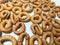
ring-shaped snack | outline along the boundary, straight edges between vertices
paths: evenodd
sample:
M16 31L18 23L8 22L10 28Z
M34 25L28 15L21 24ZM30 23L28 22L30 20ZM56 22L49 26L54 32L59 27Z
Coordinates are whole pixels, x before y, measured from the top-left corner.
M54 19L52 20L52 24L55 28L59 28L60 30L60 20L56 19Z
M44 33L42 37L43 45L53 45L54 43L54 37L52 33L53 32L47 32L45 33ZM50 37L50 41L49 44L46 40L47 37Z
M25 45L29 45L30 36L26 33L22 33L19 37L18 41L18 45L23 45L23 44L22 41L23 43L23 38L27 38L26 39Z
M2 12L1 10L0 16L1 18L5 18L5 19L9 18L10 14L11 13L7 10L3 10Z
M24 5L23 3L22 9L23 11L28 12L32 12L33 11L33 7L32 4L26 3ZM29 4L29 8L27 10L26 8Z
M36 14L37 15L33 15L31 18L31 21L36 24L43 22L42 21L42 17Z
M15 6L17 7L13 7L12 12L17 14L18 13L22 12L22 8Z
M12 45L17 45L17 40L13 37L9 35L5 35L1 37L0 40L0 44L3 45L3 43L7 41L11 41L12 43Z
M12 10L13 6L11 3L5 3L4 8L6 10Z
M48 14L42 13L41 12L41 16L44 21L51 20L51 18Z
M53 28L52 32L56 38L57 37L60 36L60 29L54 28Z
M55 2L50 2L49 5L51 8L55 7L56 3L55 5Z
M22 6L23 3L19 1L14 1L13 4L13 6Z
M41 6L40 2L35 2L32 4L34 8L41 8Z
M54 9L53 10L57 13L59 10L60 12L60 6L56 6L52 8Z
M35 45L37 44L34 44L34 41L37 40L38 42L39 43L36 45L41 45L42 45L42 41L38 35L35 35L31 37L30 40L29 44L31 45Z
M53 10L52 10L48 12L48 15L52 17L55 17L56 15L55 11Z
M3 32L7 32L5 33L11 32L12 28L12 25L10 20L3 20L1 23L1 31Z
M20 20L20 21L25 22L30 21L30 15L26 12L21 12L21 14L20 12L18 16Z
M11 14L10 17L12 24L17 24L15 23L19 22L19 20L18 16L14 15L16 14Z
M42 35L43 31L39 25L37 24L32 24L31 27L30 27L33 33L38 35Z
M45 13L46 12L50 10L50 6L49 5L45 3L45 4L42 5L42 9Z
M39 14L39 16L42 12L43 11L39 8L35 8L34 11L35 14Z
M45 21L44 23L43 21L42 28L44 32L51 31L52 29L52 23L49 21Z
M25 30L25 26L23 22L17 22L14 28L13 27L13 32L18 35L24 32ZM18 31L16 30L19 29Z
M55 39L55 43L56 45L60 45L60 36Z

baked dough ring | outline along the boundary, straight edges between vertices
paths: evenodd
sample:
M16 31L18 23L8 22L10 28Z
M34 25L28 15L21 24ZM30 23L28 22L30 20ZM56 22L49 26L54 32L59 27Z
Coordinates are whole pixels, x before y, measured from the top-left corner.
M43 42L43 45L53 45L54 43L54 37L52 33L50 32L45 32L47 33L44 33L42 38ZM46 42L46 38L49 37L50 37L50 42L48 42L50 43Z
M0 40L0 44L3 45L3 43L7 41L11 41L12 43L12 45L17 45L17 42L15 38L9 35L5 35L1 37Z
M46 12L50 10L50 6L49 5L45 3L45 4L42 5L42 10Z
M43 11L39 8L35 8L34 11L35 14L41 14L42 12Z
M7 20L3 20L1 23L1 31L3 32L7 32L5 33L11 32L12 28L12 26L11 21ZM7 23L7 27L5 27L6 25Z
M23 3L19 1L14 1L13 4L13 6L22 6Z
M23 3L22 9L23 11L28 12L32 12L33 11L33 7L32 4L26 3L24 5ZM26 9L26 5L27 7L29 5L30 8L28 9Z
M57 37L60 36L60 29L54 28L53 28L52 32L56 38Z
M12 10L13 6L11 3L5 3L4 8L6 10Z
M20 12L18 16L20 20L20 21L25 22L30 21L30 15L26 12L21 12L21 14ZM25 17L22 16L27 16Z
M20 34L24 32L25 30L25 26L23 22L17 22L14 28L13 29L14 33L19 35ZM19 28L20 28L18 32L17 29Z
M38 24L32 24L31 27L31 29L33 33L38 35L42 35L43 32L41 28Z
M31 21L36 24L40 23L41 21L42 23L42 19L41 16L40 16L36 14L37 15L33 15L31 18Z
M36 39L38 42L38 44L36 45L42 45L42 41L38 35L35 35L31 37L30 40L29 44L31 45L35 45L34 42Z
M10 19L12 23L13 24L17 24L15 23L19 22L19 20L18 16L14 15L16 14L12 14L10 15Z
M45 21L44 23L43 21L42 27L43 31L48 32L46 31L51 31L52 29L52 23L49 21ZM50 26L47 28L46 25Z
M52 18L56 16L56 14L54 10L50 10L48 13L48 15L52 17Z
M12 12L16 14L17 14L21 12L22 12L22 8L15 6L14 8L13 6Z
M60 20L56 19L52 19L52 25L56 28L60 28Z
M23 38L27 38L26 39L25 45L29 45L30 36L26 33L22 33L19 37L18 41L18 45L23 45L22 40L23 42Z
M3 10L2 12L1 10L0 17L5 19L9 18L10 14L11 13L7 10Z

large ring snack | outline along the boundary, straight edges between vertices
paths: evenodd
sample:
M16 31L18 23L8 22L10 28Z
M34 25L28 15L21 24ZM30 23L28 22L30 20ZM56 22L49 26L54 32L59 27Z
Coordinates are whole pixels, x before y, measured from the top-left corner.
M20 12L18 16L20 20L20 21L25 22L29 21L30 19L30 15L26 12L21 12L21 14Z
M13 6L13 5L9 3L5 3L4 8L6 10L12 10Z
M1 37L0 40L0 44L3 45L3 43L7 41L11 41L12 43L12 45L17 45L17 40L13 37L9 35L5 35Z
M7 10L3 10L2 12L1 10L0 17L5 19L9 18L10 14L11 13Z
M26 33L22 33L19 37L18 41L18 45L23 45L23 44L22 41L23 43L23 38L26 38L26 42L25 45L29 45L30 36Z
M7 32L5 33L11 32L12 28L12 25L10 20L3 20L1 23L1 31L3 32Z
M30 38L30 43L28 44L33 45L35 45L34 42L36 39L38 42L38 44L36 45L42 45L42 41L38 35L35 35Z
M50 31L52 30L52 23L49 21L45 21L44 23L43 21L42 27L43 31L47 31L45 32ZM46 27L48 24L49 27L48 28Z
M43 32L41 28L38 24L32 24L31 27L31 29L33 33L38 35L42 35Z
M20 34L24 32L25 30L25 26L23 22L17 22L14 28L13 29L14 33L19 35ZM18 32L17 29L19 28L20 28Z
M54 37L52 33L51 32L48 32L44 33L42 38L43 42L43 45L53 45L54 43ZM50 41L49 44L46 40L47 37L50 37Z
M37 13L35 16L34 14L31 18L31 21L36 24L43 22L42 21L41 15L40 17Z
M27 3L25 3L24 5L23 3L22 9L23 11L28 12L32 12L33 10L33 6L31 4ZM27 7L29 5L30 8L28 9L26 9L26 5Z
M15 23L19 22L19 20L18 16L14 15L16 14L12 14L10 15L10 19L12 23L13 24L17 24Z

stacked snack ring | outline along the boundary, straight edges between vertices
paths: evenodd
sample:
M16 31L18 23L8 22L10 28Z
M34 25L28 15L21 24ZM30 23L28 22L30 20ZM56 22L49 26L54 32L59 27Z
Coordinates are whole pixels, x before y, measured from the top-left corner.
M56 45L60 45L60 6L56 5L56 3L51 1L52 0L0 0L0 45L5 45L3 43L7 41L11 41L12 43L12 45L24 45L23 43L24 37L26 39L25 44L26 45L35 45L37 44L34 43L36 39L38 42L38 44L37 45L54 45L55 44ZM18 37L18 40L17 40L12 36L14 35L9 35L14 33L15 36L15 33ZM48 36L49 38L50 36L50 42L49 42L46 40ZM28 24L28 25L26 24L31 22L33 24ZM33 35L29 34L32 32ZM29 30L29 26L30 28L32 30ZM6 32L8 35L5 35ZM28 29L27 31L25 30ZM56 18L57 17L59 18ZM27 32L28 31L30 32Z

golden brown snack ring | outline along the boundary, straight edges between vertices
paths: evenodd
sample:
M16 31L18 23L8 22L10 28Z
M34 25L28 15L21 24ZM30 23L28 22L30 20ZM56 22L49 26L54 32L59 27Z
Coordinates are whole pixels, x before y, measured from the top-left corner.
M60 36L60 29L54 28L52 31L52 32L56 38L57 37Z
M55 6L56 5L55 2L50 2L49 5L51 8Z
M55 43L56 45L60 45L60 36L55 39Z
M17 7L13 7L12 12L14 12L16 14L22 12L22 8L15 6Z
M60 6L57 6L53 7L53 10L56 12L60 11Z
M1 18L5 18L6 19L10 16L10 12L7 10L3 10L2 12L1 10L0 16Z
M43 31L47 31L45 32L50 31L52 30L52 23L49 21L45 21L44 23L43 21L42 27ZM48 24L49 27L48 28L46 27Z
M56 19L53 19L52 21L52 25L56 28L60 28L60 20Z
M13 4L15 6L22 6L23 3L19 1L14 1Z
M31 20L32 22L37 24L41 22L42 22L42 20L41 16L37 15L33 15L31 18Z
M55 17L56 15L55 11L53 10L52 10L48 12L48 15L52 17Z
M32 4L34 8L41 8L41 6L40 2L35 2Z
M14 33L19 35L20 34L24 32L25 30L25 26L23 22L17 22L14 28L13 29ZM19 28L20 28L18 32L17 29Z
M39 8L35 8L34 11L35 14L41 14L42 12L43 11Z
M31 29L33 33L38 35L42 35L43 32L41 28L38 24L32 24L31 27Z
M47 4L43 4L42 6L42 10L45 11L45 12L50 10L50 6Z
M18 41L18 45L24 45L22 44L23 38L26 38L26 42L25 45L29 45L30 36L26 33L22 33L19 37Z
M10 3L5 3L4 8L4 9L9 10L11 10L13 7L14 6Z
M22 9L23 11L28 12L32 12L33 10L33 6L31 4L27 3L25 3L24 5L23 3ZM28 9L26 9L26 5L27 7L29 5L30 8Z
M12 24L17 24L15 23L19 22L19 20L18 16L14 15L16 14L11 14L10 17Z
M52 33L51 32L48 32L44 33L42 38L43 42L43 45L53 45L54 43L54 37ZM49 44L46 40L47 37L50 37L50 41Z
M17 42L15 38L9 35L5 35L1 37L0 40L0 44L3 45L3 43L7 41L11 41L12 43L12 45L17 45Z
M3 20L1 23L1 31L3 32L7 32L5 33L11 32L12 26L11 21L9 20ZM7 26L6 27L6 25L7 25Z
M28 44L33 45L35 45L34 42L36 39L38 42L38 44L36 45L42 45L42 41L38 35L35 35L30 38L30 43Z
M29 21L30 19L30 15L26 12L20 12L18 16L20 20L20 21L25 22ZM24 16L26 17L23 17Z
M3 7L0 3L0 11L4 10L3 9Z
M19 0L24 3L29 3L29 0Z
M60 19L60 11L58 11L57 15Z
M42 13L41 12L41 16L44 21L49 20L51 20L51 18L48 14Z

